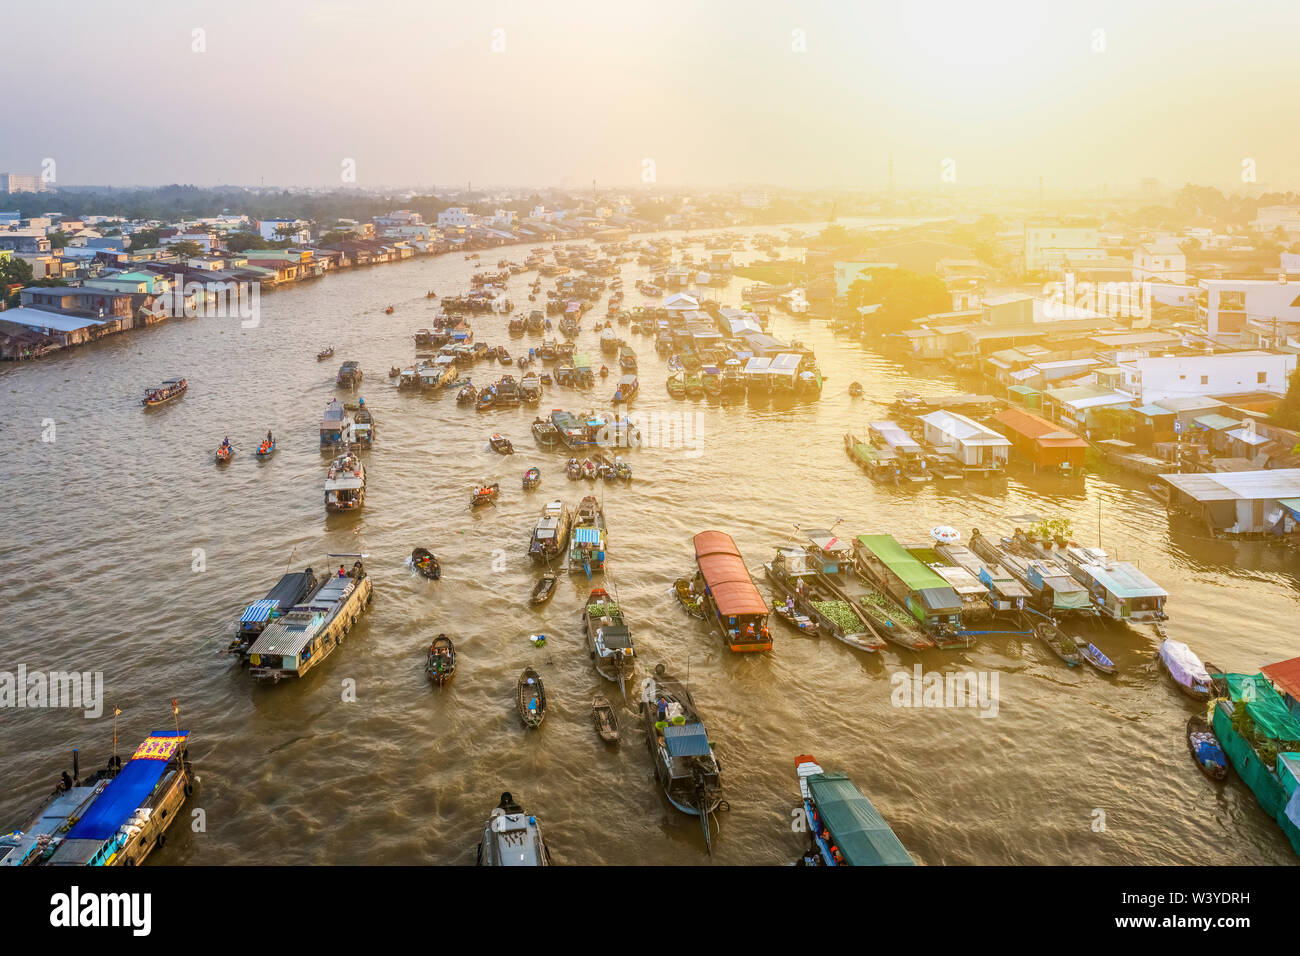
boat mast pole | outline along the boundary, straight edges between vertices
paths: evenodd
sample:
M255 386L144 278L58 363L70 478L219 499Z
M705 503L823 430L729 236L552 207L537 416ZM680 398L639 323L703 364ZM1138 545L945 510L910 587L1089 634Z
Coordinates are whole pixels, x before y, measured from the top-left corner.
M113 735L113 765L116 766L118 761L118 733L117 718L121 711L115 705L114 710Z

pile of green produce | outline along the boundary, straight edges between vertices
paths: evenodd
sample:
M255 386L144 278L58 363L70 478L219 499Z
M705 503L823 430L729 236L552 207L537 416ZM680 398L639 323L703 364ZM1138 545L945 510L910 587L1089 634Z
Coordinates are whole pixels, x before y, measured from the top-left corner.
M862 623L855 611L846 601L825 601L823 602L812 602L812 606L821 614L844 631L852 633L857 631L862 627Z
M589 617L594 619L598 619L607 615L613 620L617 622L622 620L621 611L617 603L612 601L601 604L589 604L586 609Z

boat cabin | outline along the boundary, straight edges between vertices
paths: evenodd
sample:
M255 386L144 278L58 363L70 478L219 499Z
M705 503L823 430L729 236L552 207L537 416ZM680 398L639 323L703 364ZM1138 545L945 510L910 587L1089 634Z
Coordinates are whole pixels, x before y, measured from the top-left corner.
M1071 545L1066 550L1064 560L1074 577L1088 589L1100 614L1111 619L1143 622L1164 620L1167 616L1162 609L1169 594L1131 563L1111 560L1104 550Z
M822 529L811 529L806 531L806 535L811 544L809 555L819 562L819 570L828 576L835 577L852 568L854 559L854 549L851 540L841 539L830 530Z
M695 535L694 542L698 570L696 591L704 595L704 605L711 628L719 632L731 650L737 652L766 651L772 648L772 639L767 623L769 609L758 591L732 538L721 531L706 531Z
M351 418L346 412L342 402L337 399L333 399L326 406L320 425L320 444L322 448L330 448L343 442L350 431L352 423Z
M961 629L962 599L940 575L887 534L858 535L855 541L855 568L861 576L881 589L890 597L905 607L926 630L934 634L954 634Z

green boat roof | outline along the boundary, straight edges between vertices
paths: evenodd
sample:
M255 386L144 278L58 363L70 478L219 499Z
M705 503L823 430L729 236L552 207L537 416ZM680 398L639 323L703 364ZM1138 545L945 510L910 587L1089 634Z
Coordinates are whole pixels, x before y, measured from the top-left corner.
M857 540L887 566L912 590L919 590L937 587L948 587L947 582L934 571L911 554L890 535L886 534L858 535Z
M808 788L823 822L830 831L834 842L847 862L854 866L906 866L915 865L910 855L881 815L844 773L833 772L807 777Z
M1253 675L1230 673L1222 675L1229 687L1229 696L1234 702L1243 704L1259 732L1271 739L1289 741L1300 741L1300 720L1291 713L1284 700L1263 673Z

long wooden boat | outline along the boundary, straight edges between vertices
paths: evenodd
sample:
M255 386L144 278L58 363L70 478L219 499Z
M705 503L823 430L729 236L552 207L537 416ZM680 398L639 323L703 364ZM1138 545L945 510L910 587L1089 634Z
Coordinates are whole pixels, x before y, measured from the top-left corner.
M643 680L639 709L642 725L658 783L671 804L680 811L700 818L706 846L711 851L712 831L711 816L722 803L720 768L699 711L686 685L668 674L663 664L655 666L654 675Z
M598 695L593 699L592 708L593 723L598 734L605 743L618 743L620 738L615 710L608 699L603 695Z
M764 565L765 572L777 599L784 599L787 619L794 623L799 616L815 624L814 633L825 633L855 649L871 653L879 652L887 643L855 604L829 586L824 576L810 563L803 547L780 548L772 561Z
M607 532L604 514L598 499L592 494L582 499L570 534L567 565L570 573L582 571L589 576L604 569L607 549Z
M1213 687L1213 682L1205 666L1186 644L1167 639L1160 644L1156 654L1156 659L1159 664L1173 679L1176 685L1181 691L1194 699L1204 701L1210 698Z
M366 475L365 467L358 456L350 452L346 452L334 459L327 473L324 489L324 499L326 512L347 512L360 510L364 505L365 497Z
M353 388L359 387L363 378L363 374L358 362L350 360L341 365L336 377L337 383L340 387Z
M373 594L373 586L363 564L364 554L333 554L329 557L355 558L350 571L341 564L338 575L327 578L309 599L286 610L280 617L269 624L248 650L250 674L254 679L278 682L282 679L302 677L332 653L345 639L370 604Z
M188 751L189 730L155 732L144 740L125 764L115 755L105 768L84 779L80 779L77 754L74 750L72 774L64 773L61 782L24 826L0 837L0 866L48 865L53 866L133 866L141 864L154 850L166 844L166 832L197 785Z
M229 652L245 657L250 646L272 621L279 617L284 611L295 606L304 600L323 583L308 566L304 571L285 573L264 598L250 604L243 612L236 626L236 637L228 648Z
M546 571L536 582L530 596L530 605L537 606L544 604L550 600L554 593L559 579L553 571Z
M453 641L445 634L439 634L432 642L426 658L426 674L435 685L442 686L453 678L456 667L456 652Z
M1203 716L1197 714L1189 717L1186 727L1187 744L1191 757L1204 774L1212 780L1221 781L1226 778L1228 761L1226 754L1211 725Z
M545 718L547 704L545 690L540 676L532 666L525 668L518 680L516 699L517 709L521 719L526 727L537 728Z
M540 821L536 815L527 813L515 801L510 792L503 792L498 807L493 809L484 829L482 838L478 846L476 864L483 866L551 866L550 852L542 836Z
M1101 673L1108 675L1114 675L1117 671L1117 667L1113 661L1092 643L1078 645L1079 654L1082 660Z
M772 650L772 637L767 623L768 607L758 591L732 538L722 531L705 531L694 536L693 541L698 569L695 587L696 593L703 595L703 604L709 628L734 652L751 652Z
M701 620L706 619L702 596L695 593L690 579L682 577L676 580L674 584L674 594L678 602L689 615Z
M804 862L820 866L915 866L909 853L877 810L844 773L827 773L810 754L795 759L804 815L812 841L812 849Z
M547 450L552 450L559 446L561 442L560 434L553 423L547 420L536 418L531 426L533 436L538 445Z
M494 483L490 485L481 485L471 494L471 508L484 504L495 501L499 494L499 483Z
M563 555L568 546L570 529L573 518L569 507L560 499L554 499L544 506L534 527L529 543L528 554L532 560L549 562Z
M181 377L166 380L157 386L147 389L141 403L146 409L160 406L181 397L188 390L188 383L186 378Z
M600 676L622 686L632 676L635 665L635 649L630 629L627 625L621 606L602 588L593 588L584 604L583 617L586 645L593 665Z
M875 586L910 613L939 647L970 647L971 640L963 634L961 618L963 603L960 597L946 580L887 534L858 535L854 542L854 569L862 578Z
M1054 624L1044 621L1038 621L1033 624L1033 632L1054 654L1071 667L1076 666L1082 662L1077 642L1062 631Z

